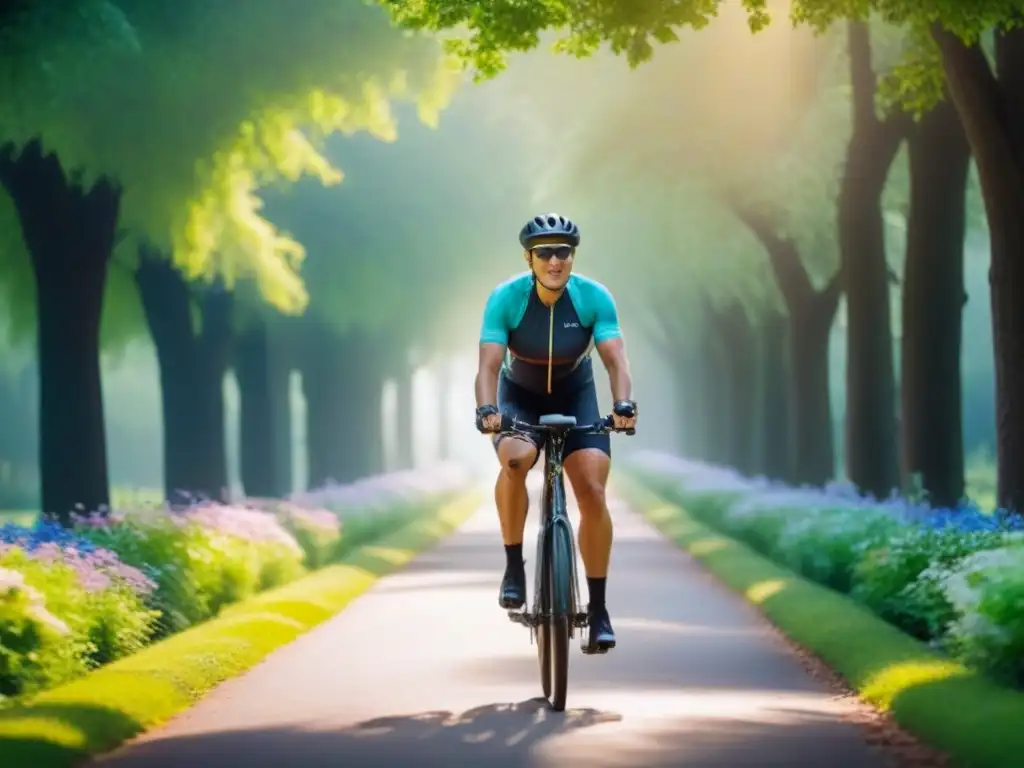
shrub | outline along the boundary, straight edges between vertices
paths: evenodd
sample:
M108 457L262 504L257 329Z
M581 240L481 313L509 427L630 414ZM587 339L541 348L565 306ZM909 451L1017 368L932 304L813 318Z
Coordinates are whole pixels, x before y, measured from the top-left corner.
M281 524L294 538L304 552L306 566L314 569L323 567L336 557L339 542L342 537L342 524L338 515L326 509L304 507L292 502L272 499L248 499L246 503L252 507L273 513Z
M59 679L61 657L67 653L68 646L66 639L70 634L70 629L47 609L42 594L27 584L23 574L8 568L0 567L0 700L42 687Z
M748 479L729 469L705 465L664 454L641 452L630 457L629 465L640 478L656 490L680 501L694 517L749 544L752 548L823 585L844 592L901 629L964 662L1017 685L1024 684L1024 520L997 511L990 514L967 502L955 509L933 509L923 502L895 497L881 501L857 495L848 485L831 484L823 488L792 488L760 478Z
M287 582L336 558L339 553L408 520L427 500L436 501L464 487L469 477L451 466L435 471L373 477L348 486L336 486L288 502L272 501L246 506L201 502L179 511L155 505L77 517L73 531L42 519L29 528L10 524L0 527L0 704L63 683L93 668L134 653L155 640L215 616L225 606Z

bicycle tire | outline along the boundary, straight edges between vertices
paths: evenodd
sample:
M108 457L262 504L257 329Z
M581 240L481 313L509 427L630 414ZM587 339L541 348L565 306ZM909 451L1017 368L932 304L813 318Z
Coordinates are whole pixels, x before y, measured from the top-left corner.
M564 494L556 491L554 502L561 505L561 515L551 528L550 556L548 569L552 607L549 623L552 690L550 697L552 709L559 712L564 710L567 697L570 638L574 611L572 602L571 569L572 545L564 509Z
M542 617L550 615L551 602L550 597L551 593L547 565L550 560L547 538L542 535L542 539L538 548L537 568L539 577L536 581L537 594L536 603L536 615ZM546 699L550 698L552 683L551 652L551 642L552 633L548 630L547 621L538 621L535 629L542 691L543 695Z

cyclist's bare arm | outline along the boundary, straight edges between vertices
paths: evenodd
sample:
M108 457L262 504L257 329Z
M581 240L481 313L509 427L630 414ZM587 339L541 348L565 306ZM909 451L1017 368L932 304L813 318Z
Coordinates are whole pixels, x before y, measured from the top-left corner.
M496 405L499 373L506 353L506 346L498 343L480 343L478 369L475 381L476 404L478 408L485 405Z
M631 400L632 384L630 369L623 338L619 336L597 344L596 349L609 375L611 392L614 401Z

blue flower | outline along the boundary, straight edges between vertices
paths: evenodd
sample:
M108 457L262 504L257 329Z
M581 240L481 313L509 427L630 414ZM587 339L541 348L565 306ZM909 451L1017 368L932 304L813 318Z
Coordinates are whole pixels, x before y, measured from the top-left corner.
M0 526L0 543L16 545L28 551L32 551L42 544L53 543L63 548L74 547L83 552L92 552L96 547L91 541L69 529L65 528L58 523L39 518L33 526L29 527L8 523Z

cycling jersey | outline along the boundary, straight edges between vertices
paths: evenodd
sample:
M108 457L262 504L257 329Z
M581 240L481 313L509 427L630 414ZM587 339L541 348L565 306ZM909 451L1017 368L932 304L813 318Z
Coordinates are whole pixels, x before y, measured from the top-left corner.
M537 294L534 273L528 271L503 282L491 292L484 309L480 342L504 344L507 349L502 371L508 379L523 389L538 393L551 394L556 388L562 390L575 389L593 380L590 352L594 345L621 336L614 299L606 287L598 282L575 273L570 275L565 291L551 307L545 306Z

